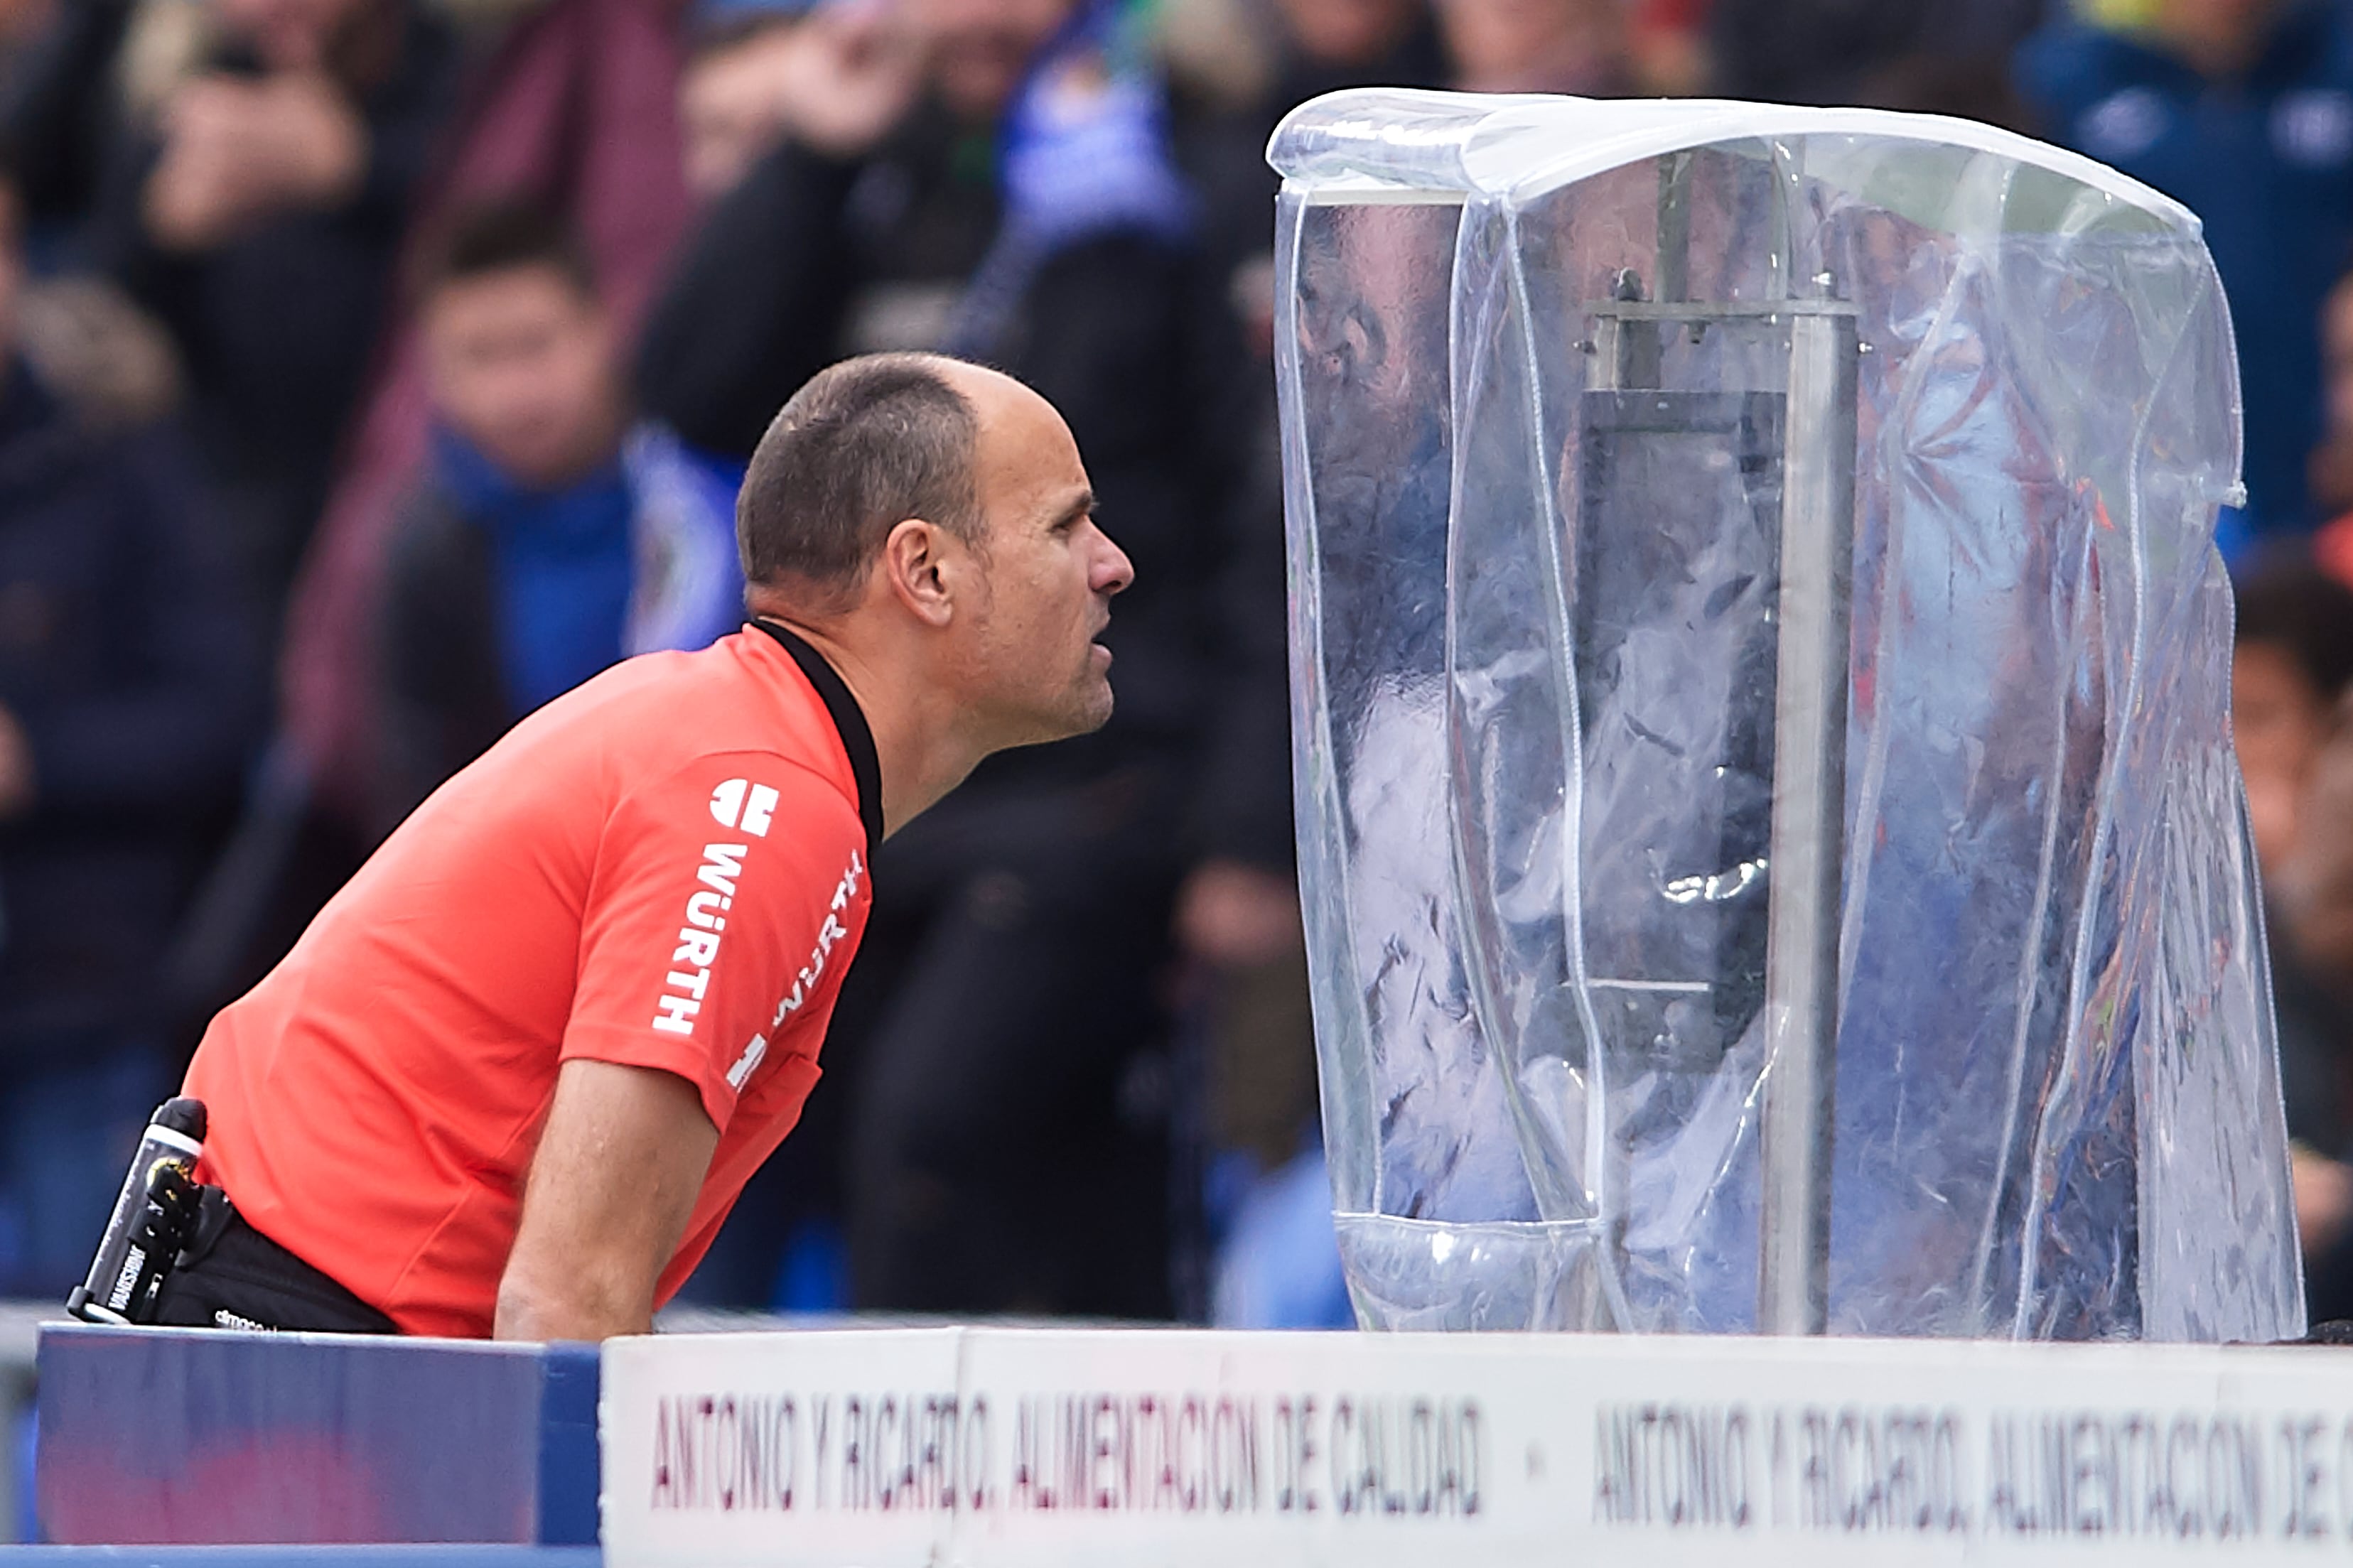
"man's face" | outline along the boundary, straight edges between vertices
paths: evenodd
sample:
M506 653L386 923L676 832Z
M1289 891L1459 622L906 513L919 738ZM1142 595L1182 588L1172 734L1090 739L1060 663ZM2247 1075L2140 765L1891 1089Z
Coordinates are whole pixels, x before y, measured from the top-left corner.
M932 84L942 100L961 118L974 121L990 121L1003 111L1039 49L1074 9L1074 0L909 0L910 19L927 56Z
M984 522L984 548L976 555L982 590L959 634L963 687L1007 745L1035 743L1093 731L1109 720L1113 708L1109 650L1096 640L1109 621L1111 598L1133 580L1129 560L1093 522L1092 490L1072 437L1060 416L1039 395L1004 378L989 376L984 387L965 386L980 422L975 479Z
M554 266L528 265L447 282L437 289L425 315L425 343L432 397L439 417L512 479L534 488L554 488L577 478L610 458L618 437L618 386L610 324L598 303Z

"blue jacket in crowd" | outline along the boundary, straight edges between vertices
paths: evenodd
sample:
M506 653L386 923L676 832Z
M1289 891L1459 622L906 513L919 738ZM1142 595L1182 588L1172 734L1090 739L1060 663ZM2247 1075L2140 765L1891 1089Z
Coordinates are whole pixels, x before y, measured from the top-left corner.
M2321 0L2291 0L2259 58L2241 80L2211 80L2151 43L2073 21L2058 23L2029 41L2019 54L2018 84L2053 139L2133 174L2198 212L2229 298L2241 362L2250 527L2261 533L2314 527L2306 479L2306 462L2325 426L2319 310L2333 283L2353 262L2353 28L2339 7Z
M516 720L628 656L662 649L699 649L742 625L744 585L736 552L733 503L742 469L686 450L666 428L648 422L636 426L613 461L562 489L538 490L518 483L450 431L437 432L432 465L404 507L393 546L379 629L377 679L385 747L375 777L375 829L387 832L431 791L489 748Z

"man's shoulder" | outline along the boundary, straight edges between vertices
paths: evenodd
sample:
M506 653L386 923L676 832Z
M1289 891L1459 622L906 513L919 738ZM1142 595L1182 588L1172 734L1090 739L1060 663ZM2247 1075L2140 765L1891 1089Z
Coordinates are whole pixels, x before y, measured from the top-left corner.
M644 655L624 662L528 715L415 811L385 847L435 860L508 852L500 846L525 846L584 874L612 853L682 835L699 844L721 827L789 821L805 845L863 839L855 785L821 706L806 712L724 637L703 651Z
M776 758L830 782L838 744L822 705L796 671L771 669L747 635L739 631L698 650L654 652L626 659L526 717L493 753L511 750L515 763L543 757L575 766L591 761L623 795L698 769L705 762L750 756Z

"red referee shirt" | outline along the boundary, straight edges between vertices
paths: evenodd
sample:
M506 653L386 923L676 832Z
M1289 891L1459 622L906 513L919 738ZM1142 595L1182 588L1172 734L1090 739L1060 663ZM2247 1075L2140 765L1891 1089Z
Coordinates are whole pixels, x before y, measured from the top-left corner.
M694 1083L721 1138L681 1246L661 1274L656 1300L666 1301L697 1264L749 1176L789 1131L818 1075L818 1054L839 985L867 921L869 858L881 832L879 782L871 731L839 678L800 639L759 626L699 651L633 658L542 708L423 804L319 915L286 960L211 1023L186 1081L210 1111L203 1178L219 1184L252 1226L350 1289L410 1333L488 1336L534 1147L562 1060L575 1057L669 1070Z

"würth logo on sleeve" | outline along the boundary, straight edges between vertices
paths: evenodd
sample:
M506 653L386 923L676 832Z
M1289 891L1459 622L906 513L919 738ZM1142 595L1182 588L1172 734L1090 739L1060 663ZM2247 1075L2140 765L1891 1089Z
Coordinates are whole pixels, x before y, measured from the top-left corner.
M712 980L749 844L707 844L696 877L697 888L688 900L664 992L658 999L653 1028L691 1037ZM762 806L762 828L765 832L768 806ZM715 816L721 808L716 796L712 805ZM752 810L743 805L742 816L748 820ZM776 792L765 792L772 805Z
M770 1027L778 1027L808 999L826 969L832 948L849 934L842 918L853 901L865 871L860 853L855 848L822 920L808 964L800 970L790 991L780 1000Z
M807 1002L826 969L834 946L850 934L844 921L866 873L860 852L855 849L823 916L808 963L799 971L792 988L780 1002L769 1027L776 1030ZM727 1081L739 1093L764 1059L769 1045L765 1033L755 1033L727 1074Z
M765 837L771 825L773 813L780 796L776 788L752 783L740 777L723 782L715 788L711 798L710 810L714 819L723 827L737 828L753 837Z

